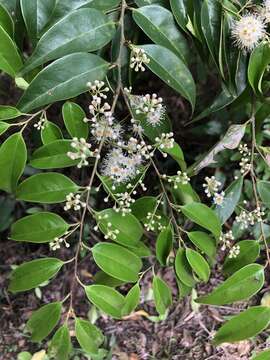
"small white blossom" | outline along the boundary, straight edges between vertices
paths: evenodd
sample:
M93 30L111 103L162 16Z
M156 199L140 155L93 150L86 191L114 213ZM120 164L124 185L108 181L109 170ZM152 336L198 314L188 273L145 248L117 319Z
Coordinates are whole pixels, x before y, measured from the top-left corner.
M132 52L131 57L130 68L134 69L136 72L141 71L145 71L145 69L144 64L148 64L150 61L145 52L144 49L139 48L135 47L132 47Z
M82 166L86 166L89 164L87 160L88 157L96 155L95 154L95 153L91 151L90 152L91 144L88 144L84 138L73 138L72 143L71 141L71 146L74 150L74 152L68 152L67 155L70 159L75 160L80 160L80 161L77 165L78 168L81 168Z
M231 259L234 258L238 258L237 257L240 253L240 247L239 245L235 245L230 249L229 254L229 256L227 256Z
M87 85L89 88L89 90L93 97L95 96L98 97L105 99L107 99L107 95L103 93L109 92L109 88L107 87L103 81L96 80L92 83L93 82L88 82Z
M82 202L81 200L81 196L82 195L78 194L71 193L66 196L66 203L64 207L64 210L67 211L71 209L73 209L76 211L80 210L81 208L86 206L86 203Z
M231 230L226 233L221 234L221 235L219 239L222 244L221 249L223 252L224 250L225 252L226 248L230 248L231 246L231 242L234 241L234 237L232 232Z
M155 94L149 95L151 94L147 94L143 96L130 96L130 100L131 106L135 109L135 113L139 115L142 114L146 115L146 120L148 124L154 127L158 126L164 118L165 113L165 109L163 105L163 99Z
M70 245L66 240L65 238L61 238L55 237L57 238L53 238L55 239L49 243L50 249L53 251L55 251L61 248L61 244L64 243L66 248L69 248L70 246Z
M165 174L162 175L162 178L167 181L169 182L167 183L173 183L174 189L177 189L179 185L179 184L184 185L188 184L190 182L190 178L188 176L186 172L177 171L177 175L173 176L169 176Z
M253 226L257 223L263 222L263 217L265 214L265 212L260 209L262 208L259 207L254 210L250 212L247 212L249 211L243 209L237 217L236 215L235 221L239 223L241 228L243 229L247 229L249 226Z
M46 119L42 117L41 117L39 121L38 122L34 124L34 126L38 131L43 130L45 129L46 123Z
M156 137L155 140L156 145L162 152L162 150L171 149L174 147L174 137L173 139L174 134L171 132L169 133L163 133L162 132L161 137ZM164 156L165 158L167 154L164 154Z
M225 193L224 191L219 192L219 188L222 186L221 182L216 179L215 176L210 176L212 177L206 177L205 179L206 183L203 184L204 190L208 198L212 197L213 199L214 204L219 205L219 206L223 204Z

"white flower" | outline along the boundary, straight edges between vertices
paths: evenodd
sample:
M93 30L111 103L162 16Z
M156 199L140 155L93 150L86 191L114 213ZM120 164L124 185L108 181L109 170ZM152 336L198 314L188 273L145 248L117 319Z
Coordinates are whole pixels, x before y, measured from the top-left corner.
M213 198L214 205L215 204L219 206L222 205L222 204L224 200L225 192L223 191L219 193L214 193Z
M265 35L265 24L261 18L256 15L250 13L240 18L240 20L236 20L233 25L232 30L232 35L238 47L246 51L250 51L262 40Z
M114 118L112 117L100 116L102 117L92 119L93 125L92 123L92 128L91 132L94 137L99 141L103 139L114 140L119 140L121 136L122 132L122 126L119 124L114 124Z
M81 208L86 206L86 203L82 202L81 200L81 196L82 195L78 194L71 193L66 196L66 203L64 207L64 210L67 211L73 208L76 211L80 210Z
M240 253L240 247L239 245L235 245L230 249L229 254L229 256L227 256L231 259L234 258L238 258L237 257Z
M141 70L141 71L145 71L145 69L144 64L148 64L150 61L145 52L144 49L139 48L135 47L132 47L132 52L131 57L130 68L134 69L137 72Z
M66 248L69 248L70 246L70 245L66 240L65 238L61 238L55 237L54 240L49 243L50 248L52 251L56 251L56 250L60 249L62 243L64 243Z
M184 185L188 184L190 182L190 178L188 176L186 172L177 171L177 175L173 176L168 176L165 174L162 175L162 177L163 179L168 181L168 183L173 183L174 189L177 189L179 185L179 184Z
M220 238L219 239L222 244L221 250L224 251L227 249L225 248L230 248L232 240L233 241L234 241L234 237L232 232L231 230L226 233L221 234Z
M39 121L36 123L34 125L35 128L40 131L40 130L44 130L46 125L46 118L45 120L42 116Z
M87 158L95 155L95 152L90 151L89 149L91 148L91 144L88 144L84 138L73 138L72 142L71 143L71 147L76 151L74 152L69 152L68 151L67 156L73 160L77 160L81 159L77 166L79 169L83 166L87 166L88 164Z
M239 163L240 169L241 174L245 174L245 173L250 171L252 166L251 163L251 152L247 145L248 144L240 144L239 149L240 154L242 155L241 160Z
M88 82L87 85L89 88L89 90L93 97L95 96L98 97L105 99L107 99L107 95L103 93L105 92L109 92L109 88L104 85L106 84L102 81L96 80L92 83L93 82Z
M155 94L149 95L151 94L147 94L143 96L132 96L130 97L131 103L131 107L132 105L135 109L136 114L144 114L146 115L146 119L149 124L154 127L160 124L164 117L165 113L165 109L162 103L163 103L163 99Z
M215 176L211 176L210 178L208 177L205 178L206 183L203 184L204 189L205 187L205 192L208 198L213 197L213 202L217 205L222 205L222 204L224 200L225 193L222 191L223 192L219 192L219 188L222 186L221 182L216 179Z
M161 137L156 137L155 140L156 144L159 148L161 151L165 149L172 149L174 146L174 137L173 139L174 134L171 132L169 133L163 133L162 132Z

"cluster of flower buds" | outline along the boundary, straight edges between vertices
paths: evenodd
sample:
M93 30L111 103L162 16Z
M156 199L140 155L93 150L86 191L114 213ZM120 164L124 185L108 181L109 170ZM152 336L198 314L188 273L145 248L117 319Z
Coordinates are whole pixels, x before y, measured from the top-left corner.
M45 129L46 123L46 119L42 116L44 115L42 115L37 123L34 124L34 126L38 131L43 130Z
M220 188L222 184L221 183L221 182L216 179L215 176L210 176L212 177L206 177L205 179L206 183L203 184L204 190L207 196L207 197L211 198L212 196L214 204L218 205L222 205L222 202L223 204L225 194L224 191L219 191Z
M177 175L173 176L169 176L165 174L162 175L162 178L167 181L169 182L167 183L172 183L174 188L175 189L176 189L180 186L178 185L185 185L189 183L190 182L190 178L188 176L186 172L177 171Z
M130 68L134 69L137 72L141 71L144 72L145 70L145 69L144 65L150 63L150 59L147 56L144 50L144 49L139 48L134 46L131 46L132 53L131 54Z
M157 230L160 231L164 230L165 227L161 222L162 217L156 213L156 211L152 212L148 212L147 215L146 220L144 224L146 231L153 231Z
M130 100L131 106L135 109L135 113L138 115L143 114L146 116L146 120L148 124L154 127L159 126L163 119L164 119L165 113L165 108L163 105L163 99L156 94L147 94L143 96L136 96L132 95L130 96Z
M259 207L256 208L256 209L250 212L246 210L241 210L240 214L235 218L236 222L240 224L240 226L242 229L246 229L250 226L252 226L256 224L257 223L263 222L263 217L265 214L265 212Z
M241 174L244 174L250 171L251 167L251 152L247 145L248 144L240 144L239 149L240 154L242 155L240 163L239 162L240 170Z
M229 255L227 256L231 259L234 258L238 258L237 257L240 253L240 247L239 245L234 245L229 251Z
M76 211L80 210L82 208L86 207L86 203L81 201L81 196L82 195L78 194L71 193L66 196L66 202L64 208L65 212L66 211L73 209Z
M232 232L231 230L229 231L221 234L219 239L222 245L221 248L222 251L224 251L228 248L231 248L231 244L234 240L234 237Z
M173 132L169 132L171 133L162 133L160 137L156 137L155 140L155 144L161 151L164 150L172 149L174 146L174 140L173 136L174 136ZM165 157L168 155L164 153L163 156Z
M68 152L67 155L70 159L75 160L80 160L78 164L77 165L78 169L89 164L87 160L88 157L92 157L97 156L97 155L96 151L90 151L91 145L92 144L87 143L85 139L83 138L77 139L79 138L73 138L72 143L71 141L71 146L74 150L74 152Z
M55 251L61 248L61 244L65 243L64 244L67 249L68 247L69 249L70 245L67 241L66 238L62 237L61 238L57 237L55 237L54 240L49 243L50 249L53 251Z
M100 98L107 99L107 95L105 93L109 92L109 88L107 87L103 81L96 80L92 83L93 82L88 82L87 85L92 96L98 97Z
M135 201L134 197L133 199L130 193L126 192L122 193L119 193L115 194L115 196L117 200L117 202L114 207L113 207L116 212L121 212L124 217L127 214L132 212L131 207L131 206ZM135 189L132 193L135 195L136 195L136 191Z
M108 222L107 224L106 233L104 237L107 241L107 239L115 240L120 232L118 229L114 229L112 225L112 223ZM99 223L103 220L107 219L108 218L108 214L104 214L106 215L99 215L97 219L98 221L97 225L94 228L95 231L98 231Z

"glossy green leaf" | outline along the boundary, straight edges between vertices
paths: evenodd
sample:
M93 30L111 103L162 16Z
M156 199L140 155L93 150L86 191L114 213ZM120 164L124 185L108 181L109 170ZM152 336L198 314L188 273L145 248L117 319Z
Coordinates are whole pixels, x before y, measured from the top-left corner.
M32 176L25 180L18 186L16 194L17 199L31 202L52 204L61 202L65 201L68 194L77 192L78 188L76 184L63 174L55 173L41 173Z
M185 216L191 220L195 223L212 232L215 237L219 237L221 230L221 224L219 219L213 210L201 203L193 202L188 204L181 207L181 210Z
M175 260L175 271L177 276L182 283L191 288L195 286L196 282L193 276L192 269L186 257L186 253L184 249L178 249Z
M214 305L221 305L233 303L233 302L248 299L259 291L262 287L264 283L264 269L262 265L256 264L249 264L236 272L223 283L215 289L208 295L198 298L200 299L195 300L200 303Z
M242 240L244 241L237 242L237 244L236 245L240 247L240 251L239 255L235 258L230 258L228 255L224 263L223 268L223 272L227 275L229 275L235 272L245 266L251 263L255 262L259 255L260 251L260 246L258 242L259 241L249 240Z
M138 279L138 274L142 266L142 263L139 257L130 251L123 247L115 244L107 243L97 243L92 249L92 253L95 261L98 266L106 273L115 278L128 282L136 282Z
M59 328L54 335L50 344L49 349L49 354L58 360L68 360L72 348L69 330L66 324L65 324Z
M83 350L90 354L97 354L98 352L98 347L103 343L104 339L104 338L101 332L96 326L85 320L76 318L75 321L75 331L76 337L79 343Z
M0 167L2 170L0 176L0 189L9 192L14 192L16 188L19 179L23 173L26 164L27 156L27 151L25 143L21 133L15 133L5 140L5 142L1 145L0 150Z
M266 350L259 353L254 357L253 356L251 360L269 360L270 356L270 349L268 350Z
M147 6L147 5L156 4L164 6L167 5L167 0L135 0L136 5L140 7Z
M101 270L94 275L93 280L95 284L108 286L114 288L119 286L125 283L124 281L114 278Z
M179 165L182 171L185 171L186 169L186 165L185 161L184 154L180 146L175 142L174 141L174 146L171 148L160 149L161 151L170 155ZM179 185L181 185L180 183Z
M188 50L186 40L179 30L175 24L173 17L170 11L161 6L157 5L149 5L133 10L133 17L138 26L140 27L153 42L157 44L165 47L171 50L185 62L187 62Z
M125 297L115 290L113 288L101 285L91 285L85 287L86 294L91 303L92 303L98 308L102 311L106 313L114 318L121 318L122 314L122 309L125 304Z
M170 5L174 16L178 24L182 29L182 30L187 31L186 28L186 27L188 23L187 4L188 1L186 0L170 0Z
M0 62L0 70L1 70L8 74L12 77L15 77L17 73L18 73L22 66L22 61L17 49L16 45L1 25L0 26L0 41L1 45Z
M44 145L46 145L57 140L59 140L63 138L63 136L61 130L57 125L52 122L48 121L46 121L44 129L41 130L41 138Z
M169 306L171 306L172 302L172 297L171 290L167 284L160 278L156 275L153 280L153 285L154 299L155 305L157 310L160 315L164 315Z
M255 93L261 93L263 92L262 85L263 76L269 63L270 63L270 49L267 43L263 42L262 42L257 46L256 46L252 52L249 60L248 71L248 78L249 82L253 89Z
M210 258L214 258L216 253L216 243L215 239L208 234L204 232L200 231L192 231L194 232L189 232L187 233L188 237L193 244Z
M194 81L192 76L189 70L183 62L170 50L159 45L143 45L139 47L144 49L150 61L147 65L151 71L161 78L164 82L175 90L179 93L190 102L193 111L195 106L196 96L196 89Z
M69 226L59 215L53 213L47 212L40 212L22 218L20 219L12 225L10 238L16 241L38 243L44 243L52 241L55 237L61 237L68 230Z
M89 131L88 124L84 122L84 117L85 119L86 115L83 109L77 104L69 101L64 104L62 108L62 112L65 125L71 137L74 138L74 137L87 139Z
M14 107L5 105L0 105L0 120L7 120L16 118L22 115L22 114L19 110Z
M219 329L214 338L215 345L217 345L226 342L237 342L243 340L248 339L258 334L262 331L269 325L270 321L270 308L261 306L254 306L244 311L237 315L232 318Z
M36 150L32 155L30 163L31 166L38 169L51 169L64 168L77 165L80 160L72 160L67 154L68 152L73 151L71 144L72 140L60 139L62 140L57 140L49 143L49 144L44 145Z
M268 181L261 180L257 182L257 187L259 195L264 205L268 207L269 209L270 205L270 182Z
M47 31L40 39L32 55L23 69L22 74L26 73L40 65L52 60L54 60L73 53L84 52L93 52L105 46L112 38L114 34L114 25L112 21L101 12L95 9L90 9L84 8L72 12L58 22Z
M54 102L71 98L80 95L88 90L87 83L88 81L101 80L105 77L109 64L98 56L93 54L83 53L77 53L68 55L54 62L41 71L32 81L19 102L18 106L21 111L28 112L34 109Z
M156 244L156 256L161 265L165 266L167 261L167 259L172 249L173 243L173 229L171 225L170 224L163 230L162 230L157 239Z
M9 14L5 7L1 4L0 5L0 25L8 34L11 38L13 38L14 28L14 24L12 18Z
M46 338L53 330L59 321L61 316L62 302L53 302L42 307L33 313L28 321L26 325L27 329L31 332L31 340L35 342L39 342Z
M209 279L210 273L210 269L208 264L204 258L196 251L192 249L186 249L186 256L189 263L191 267L195 273L202 281L207 282Z
M138 305L140 301L140 286L137 284L135 284L129 291L125 297L125 303L122 312L122 316L124 316L128 315L134 311Z
M116 211L112 209L108 209L98 213L97 217L98 225L101 231L106 235L107 235L109 231L114 230L114 235L112 240L126 246L135 246L141 238L143 234L143 229L141 225L137 219L131 214L127 214L123 217L121 213Z
M132 214L139 220L143 222L146 220L148 213L153 212L157 205L157 198L155 197L150 196L146 196L136 200L131 206Z
M61 268L65 264L61 260L54 258L43 258L24 263L16 268L11 275L11 279L9 289L13 293L25 291L32 289L49 280L56 275Z

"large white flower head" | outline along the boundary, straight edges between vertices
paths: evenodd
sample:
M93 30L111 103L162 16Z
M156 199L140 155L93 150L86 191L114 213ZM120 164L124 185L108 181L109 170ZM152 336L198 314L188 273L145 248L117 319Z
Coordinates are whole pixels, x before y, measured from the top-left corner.
M234 22L232 29L232 35L238 47L244 50L250 51L262 40L265 35L265 24L262 18L256 15L250 13L240 18L241 19Z

